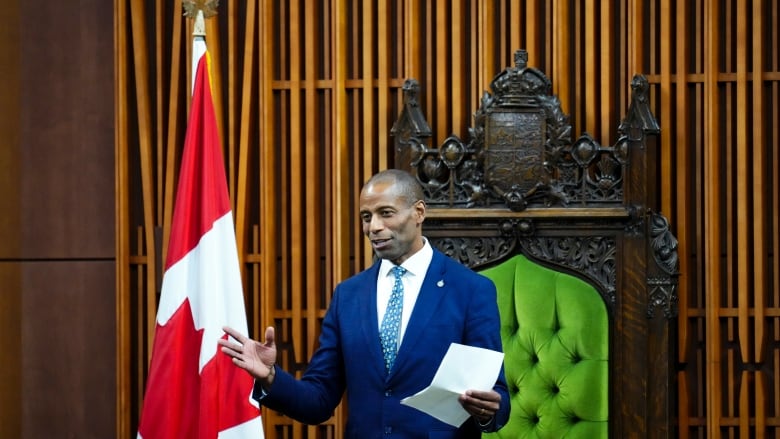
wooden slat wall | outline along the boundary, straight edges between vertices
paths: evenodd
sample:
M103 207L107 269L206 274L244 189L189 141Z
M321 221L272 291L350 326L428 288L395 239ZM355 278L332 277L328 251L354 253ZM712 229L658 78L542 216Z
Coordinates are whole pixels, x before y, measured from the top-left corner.
M438 144L452 133L465 138L482 94L495 74L513 63L514 50L528 48L530 65L544 70L578 134L586 130L603 144L615 142L615 131L628 103L630 77L644 72L651 82L653 110L661 125L660 204L679 240L681 278L679 291L677 420L680 437L773 437L780 433L780 274L780 206L778 151L780 143L780 21L777 2L765 0L640 0L626 3L603 0L436 0L360 0L300 1L248 0L221 3L218 16L207 20L207 41L213 56L221 120L251 332L259 338L267 325L276 326L284 368L301 373L315 347L319 326L334 284L365 267L372 257L358 230L356 200L361 183L375 171L392 165L390 129L399 111L403 79L414 77L420 81L423 107ZM181 1L114 0L116 21L117 119L117 211L118 437L132 437L140 411L172 206L178 160L186 121L191 23L181 17ZM341 408L324 426L306 427L270 412L264 414L267 438L342 437L345 416Z

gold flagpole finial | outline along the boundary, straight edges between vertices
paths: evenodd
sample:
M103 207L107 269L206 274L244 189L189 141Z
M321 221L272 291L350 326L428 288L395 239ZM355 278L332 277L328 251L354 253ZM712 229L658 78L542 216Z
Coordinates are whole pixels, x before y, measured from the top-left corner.
M218 0L184 0L182 5L184 9L184 16L195 19L195 23L193 32L193 36L199 36L206 37L204 18L210 17L217 14Z
M197 17L199 11L202 11L205 18L211 17L217 14L217 8L219 4L219 0L184 0L182 5L184 9L184 16L194 19Z

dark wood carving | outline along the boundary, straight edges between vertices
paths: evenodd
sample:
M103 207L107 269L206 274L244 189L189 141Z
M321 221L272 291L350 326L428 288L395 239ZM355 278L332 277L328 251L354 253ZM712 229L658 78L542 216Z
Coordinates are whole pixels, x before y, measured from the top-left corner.
M631 84L632 94L628 112L620 124L615 144L603 146L586 133L573 140L571 125L556 96L551 95L551 82L541 71L527 66L527 53L518 50L514 64L495 77L476 111L466 141L453 134L437 147L429 146L431 131L418 104L419 84L411 78L404 84L404 107L393 129L396 167L411 171L422 184L428 206L425 233L433 245L465 265L477 269L493 265L519 253L548 266L577 276L592 284L600 292L610 316L611 388L610 437L674 437L674 426L670 399L673 376L669 333L677 311L677 242L665 217L658 212L655 176L659 127L648 106L648 82L641 74L634 77Z

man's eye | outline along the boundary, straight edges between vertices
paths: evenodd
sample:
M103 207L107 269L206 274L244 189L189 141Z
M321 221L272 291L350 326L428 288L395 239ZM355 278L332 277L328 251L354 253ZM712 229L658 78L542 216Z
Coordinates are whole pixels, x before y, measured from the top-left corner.
M382 211L381 214L383 217L387 217L392 216L394 212L390 210L384 210L386 211Z

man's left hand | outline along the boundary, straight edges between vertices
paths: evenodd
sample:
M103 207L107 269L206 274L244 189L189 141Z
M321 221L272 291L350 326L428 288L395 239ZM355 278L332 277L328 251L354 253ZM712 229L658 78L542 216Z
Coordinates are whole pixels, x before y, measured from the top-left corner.
M465 410L469 413L482 424L488 423L495 415L500 408L501 398L500 394L493 390L485 391L469 390L459 397L459 401Z

